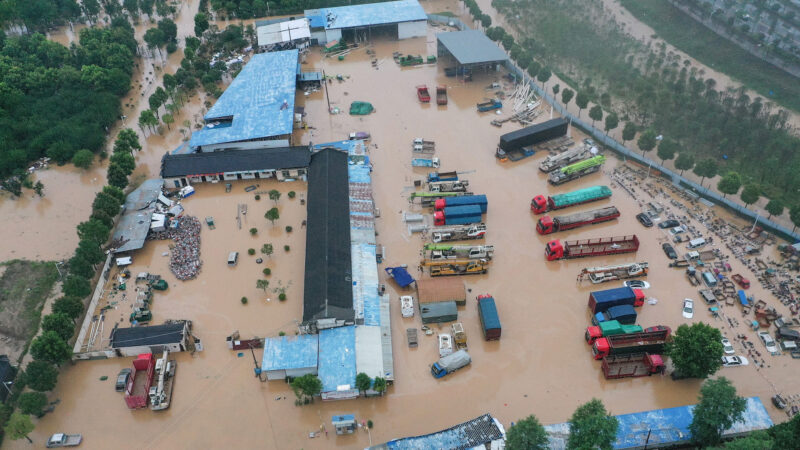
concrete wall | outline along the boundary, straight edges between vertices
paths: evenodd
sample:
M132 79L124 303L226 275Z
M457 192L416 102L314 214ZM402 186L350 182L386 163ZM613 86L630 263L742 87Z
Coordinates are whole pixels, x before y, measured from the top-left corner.
M415 37L422 37L427 36L427 21L416 21L414 22L403 22L398 24L398 39L403 39Z
M332 42L332 41L336 40L340 40L342 36L341 31L340 29L333 29L329 30L326 30L326 43Z
M327 43L327 35L325 31L321 30L322 31L315 31L311 33L311 39L313 40L317 40L318 45L323 45Z
M137 346L121 348L117 350L124 356L133 357L143 353L162 353L165 349L171 352L180 352L185 350L184 342L183 342L151 346Z
M202 152L210 152L222 150L235 149L269 148L276 147L286 147L290 146L290 140L287 138L285 139L262 140L254 141L206 145L201 147Z
M93 316L103 292L105 283L108 279L110 272L110 266L113 259L113 254L109 253L103 266L100 278L96 286L85 317L78 334L73 350L73 360L84 359L91 359L87 357L80 357L83 345L88 338L87 334L91 326Z

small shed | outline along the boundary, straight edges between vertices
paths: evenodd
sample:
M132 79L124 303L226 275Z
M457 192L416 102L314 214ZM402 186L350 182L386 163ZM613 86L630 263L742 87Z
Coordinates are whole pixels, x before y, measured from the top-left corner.
M417 286L418 300L420 304L429 303L447 302L452 301L461 306L466 306L466 292L464 284L462 280L455 277L443 277L441 278L434 278L417 280Z
M445 302L427 303L420 303L419 307L421 319L423 324L450 322L457 320L457 307L455 301L443 301Z
M167 350L171 352L178 352L185 351L192 346L189 321L181 320L160 325L148 326L140 326L128 328L115 328L110 335L111 347L118 356L136 356L143 353L161 353Z
M331 420L332 424L335 429L337 435L352 434L356 431L357 426L355 416L351 414L345 415L334 415Z

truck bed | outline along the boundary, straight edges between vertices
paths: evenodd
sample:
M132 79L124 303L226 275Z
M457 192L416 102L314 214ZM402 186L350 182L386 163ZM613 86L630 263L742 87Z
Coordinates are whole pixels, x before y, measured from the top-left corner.
M554 219L559 225L559 229L564 229L580 223L587 223L598 219L611 220L619 216L620 214L616 207L612 206L604 208L555 217Z
M144 396L148 395L150 385L146 371L140 370L135 372L132 376L133 378L132 385L129 396L132 397L137 397Z
M624 237L602 238L587 239L565 242L565 248L570 257L591 256L589 255L622 253L638 250L638 242L634 236L626 236Z
M631 377L640 377L650 375L650 369L646 361L646 354L639 353L626 355L614 355L604 358L602 364L602 369L606 379L613 379Z

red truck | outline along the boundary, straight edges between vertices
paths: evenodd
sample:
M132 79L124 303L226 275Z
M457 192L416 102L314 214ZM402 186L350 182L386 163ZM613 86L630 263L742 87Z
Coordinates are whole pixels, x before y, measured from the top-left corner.
M429 103L430 101L430 95L428 89L426 85L421 85L416 87L417 91L417 95L420 102L425 103Z
M663 359L660 355L645 353L635 353L624 355L613 355L603 358L602 365L603 373L606 379L614 379L632 377L650 376L656 373L663 374L666 368Z
M671 334L671 329L667 327L659 327L660 329L653 331L646 331L637 333L621 334L600 338L596 340L592 347L594 359L598 360L611 355L620 355L636 353L651 353L658 354L662 353L667 342Z
M607 337L613 335L634 333L643 331L642 327L638 325L627 325L621 324L616 320L600 322L598 326L588 326L585 333L585 338L589 346L593 345L596 340L602 337Z
M618 218L620 214L619 210L613 206L566 215L552 217L546 215L539 219L537 223L536 229L539 234L543 235L561 231L565 231L587 225L591 225L608 221Z
M149 390L153 380L155 363L154 357L152 353L139 354L133 362L133 369L127 383L124 396L127 406L131 409L143 408L147 406Z
M545 256L548 261L585 257L628 253L637 251L639 246L639 241L636 235L601 238L596 238L562 242L557 239L549 242L545 248Z
M555 194L551 196L539 195L535 196L531 202L531 210L536 214L541 214L553 210L561 209L601 200L608 198L612 195L611 189L606 186L595 186L561 194Z

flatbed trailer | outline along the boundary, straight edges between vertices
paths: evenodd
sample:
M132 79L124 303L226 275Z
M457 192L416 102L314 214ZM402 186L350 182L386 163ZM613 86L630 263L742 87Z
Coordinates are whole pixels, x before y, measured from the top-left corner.
M649 264L646 262L639 262L637 263L630 263L617 265L593 267L589 268L584 268L579 275L578 281L583 281L586 277L594 284L604 283L604 282L621 280L631 278L646 276L649 270Z
M436 200L447 197L451 197L467 195L473 195L469 192L438 192L416 191L409 196L409 203L415 203L415 200L419 200L420 205L424 207L435 207Z
M560 242L558 239L549 242L545 248L545 256L548 261L606 255L610 255L636 252L639 247L639 241L636 235L600 238L594 238Z
M589 149L583 146L579 146L555 155L550 155L541 162L539 166L539 170L545 173L548 173L574 163L587 159L592 156L592 155Z
M452 181L428 182L427 185L429 192L466 192L469 186L469 180L454 180Z
M552 217L545 215L537 221L536 229L538 233L543 235L561 231L565 231L583 226L596 224L616 219L620 216L619 210L613 206L603 208L571 214Z

